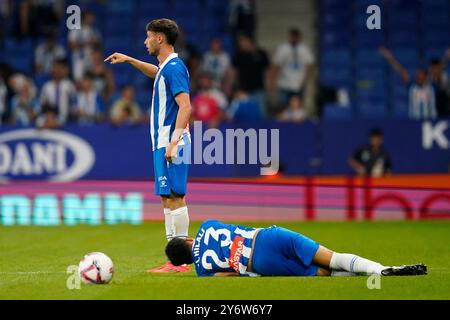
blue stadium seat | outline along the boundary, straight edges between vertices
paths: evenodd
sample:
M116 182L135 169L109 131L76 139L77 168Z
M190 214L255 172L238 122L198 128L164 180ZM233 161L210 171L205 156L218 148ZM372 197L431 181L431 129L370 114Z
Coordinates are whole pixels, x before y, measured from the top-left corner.
M135 94L136 100L136 101L139 105L142 111L142 112L146 113L149 109L151 106L152 97L151 96L151 91L147 92L140 90L136 90L136 96Z
M356 95L356 100L359 101L366 101L379 100L386 101L388 96L385 88L381 86L376 85L375 82L370 81L366 81L363 83L372 83L373 85L374 86L369 86L365 88L361 86L357 88Z
M324 121L333 120L337 121L348 120L352 120L353 118L353 111L351 107L343 107L336 104L325 104L323 110L323 114L322 118Z
M400 12L394 12L396 13L391 12L388 19L387 18L386 24L389 30L417 30L418 16L417 12L413 11L402 11Z
M104 47L108 49L108 51L122 51L129 52L133 46L133 39L127 36L113 35L108 35L108 36L104 38Z
M410 48L395 48L392 50L394 55L399 62L403 65L406 66L408 65L416 67L419 65L419 56L418 49L409 47Z
M352 15L350 10L342 11L338 12L334 11L328 11L323 14L320 19L321 31L333 30L349 30L351 27L351 20Z
M33 78L35 84L39 90L42 88L45 83L51 79L51 76L49 75L42 74L40 75L34 75Z
M392 112L391 114L393 118L400 119L404 119L408 118L408 113L409 109L408 102L408 97L401 97L397 98L394 98L391 102L392 108Z
M398 78L395 78L391 77L389 81L389 88L391 93L391 97L394 98L404 98L408 96L408 88L406 84L401 81L400 82Z
M435 58L441 59L443 56L447 48L447 46L436 46L438 47L432 46L434 47L429 47L425 48L424 57L424 62L427 63L432 59Z
M385 61L378 51L379 50L369 49L370 50L365 49L361 49L356 51L356 65L362 67L367 66L375 68L379 68L385 66Z
M366 30L356 33L355 42L357 48L365 49L370 48L376 49L380 46L385 45L385 36L383 31L381 30L370 30L364 29Z
M423 35L425 47L436 46L443 46L450 45L449 30L447 29L445 30L424 31L424 37Z
M28 75L31 75L33 70L33 58L32 54L23 55L19 54L13 54L10 52L8 52L4 60L7 63L11 66L14 70L22 72Z
M424 12L435 11L447 11L447 13L450 9L450 4L448 0L422 0L422 9Z
M418 33L414 30L404 30L400 31L394 31L389 34L389 39L388 43L390 47L403 47L401 46L417 47L418 45Z
M26 54L32 52L34 52L32 40L26 40L18 41L12 38L7 38L5 41L5 51L12 54L13 55L19 55Z
M386 104L384 103L378 103L362 102L358 105L359 113L359 117L362 119L382 119L386 117L387 111Z
M417 10L419 6L419 1L417 0L390 0L389 3L389 9L392 10L411 10L415 9Z
M350 0L321 0L320 3L322 9L328 11L333 11L343 7L347 9L351 8L352 4L352 1Z
M328 68L324 70L320 70L320 79L321 83L325 85L336 86L343 86L347 87L351 86L351 82L352 78L351 74L351 70L347 68L341 68L337 67L335 68Z
M328 33L321 36L321 46L331 49L329 50L333 50L337 48L347 48L350 46L351 42L351 35L348 33Z
M167 12L168 8L167 5L167 1L156 1L142 0L138 0L137 7L138 12L142 14L152 13L152 12L160 14L163 14L161 15L162 17L164 12Z
M342 65L345 66L350 66L352 62L352 58L351 51L348 49L338 49L336 50L323 52L321 58L321 64L325 66L325 67L332 66Z
M382 10L383 8L383 0L356 0L358 1L354 1L355 6L358 11L359 12L363 10L364 14L366 12L366 8L371 5L378 5Z
M439 11L435 12L428 12L424 13L422 18L424 27L425 30L430 29L437 29L442 28L440 29L448 30L449 26L449 15L448 11Z
M111 0L106 1L106 8L108 12L117 13L125 13L129 12L130 13L134 10L135 2L135 1L112 0Z

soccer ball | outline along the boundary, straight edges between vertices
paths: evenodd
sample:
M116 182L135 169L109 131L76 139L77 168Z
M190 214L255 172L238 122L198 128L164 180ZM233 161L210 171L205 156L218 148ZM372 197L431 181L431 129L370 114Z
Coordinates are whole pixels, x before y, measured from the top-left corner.
M100 252L93 252L87 254L80 262L78 272L82 282L90 284L106 284L110 282L113 276L114 272L114 268L112 260L106 255Z

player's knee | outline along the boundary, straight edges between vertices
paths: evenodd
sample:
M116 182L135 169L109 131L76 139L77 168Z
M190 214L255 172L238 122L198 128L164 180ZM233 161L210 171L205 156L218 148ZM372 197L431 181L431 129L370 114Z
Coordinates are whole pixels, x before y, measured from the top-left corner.
M180 208L186 206L185 198L184 195L182 196L174 194L173 193L169 199L169 200L168 204L171 210L175 210Z
M316 275L319 276L329 276L331 275L331 271L327 269L323 268L318 268L317 273Z

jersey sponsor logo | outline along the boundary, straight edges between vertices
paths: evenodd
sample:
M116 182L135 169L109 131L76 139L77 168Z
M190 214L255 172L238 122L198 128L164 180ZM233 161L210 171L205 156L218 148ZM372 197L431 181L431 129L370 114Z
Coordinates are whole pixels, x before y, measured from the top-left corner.
M243 252L244 242L244 238L240 236L236 236L233 241L233 242L230 253L230 257L228 261L228 263L235 271L239 273L239 262Z

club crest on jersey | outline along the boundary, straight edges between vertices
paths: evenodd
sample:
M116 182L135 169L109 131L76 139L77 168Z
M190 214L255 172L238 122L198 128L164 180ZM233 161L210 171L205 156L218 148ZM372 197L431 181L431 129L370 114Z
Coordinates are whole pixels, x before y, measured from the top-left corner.
M243 252L244 242L244 238L239 236L236 236L233 241L233 242L230 253L230 258L228 259L228 263L235 271L239 273L239 262Z
M167 187L167 177L165 176L162 176L158 177L158 180L161 188L166 187Z

